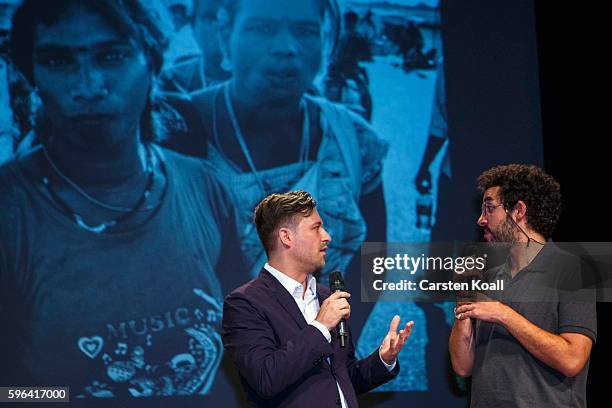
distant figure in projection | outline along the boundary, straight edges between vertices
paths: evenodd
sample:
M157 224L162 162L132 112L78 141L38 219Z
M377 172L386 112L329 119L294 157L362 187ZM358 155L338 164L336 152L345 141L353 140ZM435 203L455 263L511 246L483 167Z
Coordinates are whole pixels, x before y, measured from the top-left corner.
M160 78L161 88L164 96L170 96L188 100L191 93L201 91L206 87L206 80L204 76L204 59L199 46L195 39L193 28L194 14L194 5L192 0L151 0L151 8L158 14L169 43L164 55L164 64Z
M0 165L12 158L14 150L14 146L16 139L16 129L13 122L13 113L10 105L9 82L9 69L7 61L0 55Z
M10 75L11 68L9 62L6 58L6 49L11 22L11 17L17 4L17 0L0 0L0 165L12 158L17 140L18 134L13 118L13 112L11 107L10 94L9 90L11 80Z
M161 67L165 40L153 15L138 0L26 0L14 17L10 45L11 57L41 97L34 131L41 144L0 168L0 352L3 363L0 384L70 386L70 398L105 397L121 398L207 394L211 391L222 354L220 329L223 286L237 286L218 278L239 267L240 250L229 246L235 241L235 219L228 195L204 163L161 148L155 144L164 134L166 113L154 94L156 77Z
M448 123L447 118L444 64L440 63L437 69L434 96L428 132L427 144L414 180L415 186L420 195L417 199L417 209L420 202L428 203L429 213L427 218L431 221L433 217L433 207L437 209L435 216L436 221L431 233L430 242L440 242L452 239L452 217L450 211L452 206L451 183L452 178L449 147ZM443 151L443 155L439 170L437 189L434 188L431 167L438 154ZM433 204L434 191L437 191L437 205Z
M425 42L421 30L414 21L411 20L403 30L401 35L400 50L403 60L403 69L407 72L416 69L433 69L436 65L437 50L434 48L424 51Z
M370 121L372 113L372 98L369 91L369 79L366 69L361 66L361 62L372 61L372 52L370 40L357 30L358 16L355 12L349 11L344 14L344 31L329 66L325 82L325 96L330 100L341 103Z
M191 23L193 19L193 0L163 0L172 21L173 31L169 36L169 45L165 56L169 63L174 64L187 60L201 56L201 52L194 38L193 28Z
M375 40L377 35L377 29L376 25L373 20L374 13L370 10L368 10L365 15L361 18L359 22L358 31L366 38L371 42Z
M231 69L232 79L192 99L206 127L199 144L209 143L207 157L234 193L242 228L238 238L249 263L250 276L256 276L266 261L265 253L250 219L254 206L270 193L301 189L310 191L319 203L321 214L327 219L332 237L326 267L322 272L323 279L333 269L344 271L366 237L366 222L362 213L376 218L376 223L367 223L369 233L378 233L377 240L384 240L386 223L380 178L382 163L388 147L362 118L341 106L307 94L320 67L324 49L332 49L335 36L328 38L323 33L337 33L338 11L336 2L311 0L262 0L257 2L243 1L227 1L221 10L220 27L224 64ZM377 210L364 211L370 205Z
M217 14L224 0L193 0L195 5L193 26L195 38L203 54L206 83L210 86L224 81L230 78L231 74L229 65L223 65L223 55L221 51L219 39L219 26L217 18Z
M175 102L175 105L188 120L191 115L189 108L182 101L190 101L194 95L202 92L208 87L227 80L231 75L228 66L224 67L220 46L217 14L224 0L195 0L193 4L193 15L189 20L189 33L198 50L198 55L176 61L166 61L165 69L163 73L164 85L164 95ZM172 54L172 48L174 44L170 43L168 55ZM191 131L196 134L200 131L192 126Z

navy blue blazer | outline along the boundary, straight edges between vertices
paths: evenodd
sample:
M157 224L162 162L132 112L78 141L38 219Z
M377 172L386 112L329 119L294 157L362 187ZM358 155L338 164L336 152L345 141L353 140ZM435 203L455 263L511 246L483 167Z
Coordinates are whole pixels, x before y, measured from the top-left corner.
M358 404L356 395L370 390L394 378L399 373L399 362L390 373L380 359L378 349L362 360L356 360L352 334L349 327L349 340L345 348L340 348L334 328L331 345L316 327L307 324L294 299L276 278L264 269L257 278L238 288L226 297L223 308L222 337L225 349L238 369L250 406L281 407L310 407L314 404L321 407L339 407L340 401L336 381L339 383L349 407L356 408ZM317 295L321 304L330 294L330 289L317 283ZM331 365L326 361L329 356Z

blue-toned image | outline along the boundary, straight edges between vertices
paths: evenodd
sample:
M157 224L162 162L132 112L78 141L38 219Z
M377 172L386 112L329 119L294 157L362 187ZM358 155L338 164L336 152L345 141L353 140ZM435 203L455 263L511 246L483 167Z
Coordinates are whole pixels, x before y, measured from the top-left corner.
M198 406L205 402L237 407L246 404L236 369L224 355L221 334L223 297L259 274L267 258L252 220L255 205L271 193L302 189L313 195L331 241L318 281L327 286L330 272L341 271L352 297L350 321L358 359L377 349L393 315L416 322L411 337L399 356L400 374L362 399L363 406L395 406L436 401L445 406L465 406L466 386L450 370L447 343L453 305L386 301L359 303L361 243L451 241L451 184L455 183L456 155L451 159L454 136L447 111L448 65L444 55L442 10L438 0L15 0L0 0L0 322L0 355L8 362L0 376L0 385L70 386L71 399L145 398L161 406Z

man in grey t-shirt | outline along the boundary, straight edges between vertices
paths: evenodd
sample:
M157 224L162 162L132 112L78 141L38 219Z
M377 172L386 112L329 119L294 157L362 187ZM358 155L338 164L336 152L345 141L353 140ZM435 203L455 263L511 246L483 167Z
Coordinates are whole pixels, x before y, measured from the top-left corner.
M578 258L559 249L548 241L559 217L561 202L559 183L536 166L518 165L505 165L486 170L478 179L479 188L483 191L482 211L477 223L483 229L485 240L494 245L508 246L509 254L505 264L488 272L486 278L494 281L503 280L505 289L488 301L459 302L455 310L456 319L450 336L449 345L453 368L459 376L472 376L471 407L586 407L586 382L590 352L596 337L596 311L594 298L580 292L564 290L567 282L575 283L580 272Z

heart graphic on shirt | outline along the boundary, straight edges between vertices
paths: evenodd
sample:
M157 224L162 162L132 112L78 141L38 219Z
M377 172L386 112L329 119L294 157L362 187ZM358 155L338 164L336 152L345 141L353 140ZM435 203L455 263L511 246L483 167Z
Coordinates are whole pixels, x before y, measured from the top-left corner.
M92 359L93 359L99 354L102 349L104 342L101 336L94 336L92 337L81 337L78 341L78 346L81 351L87 356Z

